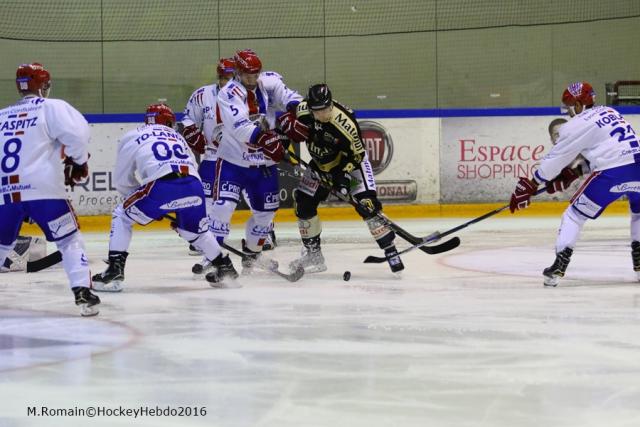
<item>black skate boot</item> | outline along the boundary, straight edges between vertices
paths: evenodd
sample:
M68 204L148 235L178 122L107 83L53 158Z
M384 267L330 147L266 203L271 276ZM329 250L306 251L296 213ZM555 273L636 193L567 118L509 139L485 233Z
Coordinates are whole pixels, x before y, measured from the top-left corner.
M321 243L320 236L302 239L303 244L303 248L301 252L301 256L297 259L291 262L289 266L292 271L296 271L298 268L302 267L306 273L311 273L322 272L327 270L324 257L321 251Z
M393 245L384 249L386 259L389 264L390 268L393 273L397 273L401 272L405 268L396 248L395 245Z
M109 251L109 256L108 260L109 264L107 268L104 272L94 275L92 279L94 283L93 288L95 291L114 292L119 292L122 290L122 286L124 279L124 270L128 252L124 251Z
M640 242L638 241L632 241L631 246L632 250L631 255L632 253L633 268L637 275L637 278L639 282L640 280Z
M209 283L211 287L229 287L221 283L227 279L237 279L239 275L235 269L230 259L228 254L223 257L221 253L217 258L212 261L212 263L214 270L206 274L205 278Z
M88 287L73 287L72 290L75 296L75 304L80 306L80 312L81 316L96 316L99 312L98 306L101 302L98 296L93 294Z
M269 236L262 247L262 251L266 251L275 249L277 247L276 236L274 231L273 230L269 232Z
M189 252L188 252L190 256L198 256L203 254L201 250L195 247L194 245L190 244L189 245Z
M554 287L558 285L560 278L564 277L565 273L570 261L573 252L572 248L568 247L557 253L554 263L549 267L544 269L543 273L544 279L544 286Z
M256 265L256 261L261 254L261 252L255 252L251 250L247 247L245 239L242 239L242 252L246 255L242 259L241 264L243 268L242 273L243 275L252 274L253 270Z
M209 261L205 256L201 261L197 263L192 266L192 273L196 275L200 275L204 274L213 269L213 265L211 261Z

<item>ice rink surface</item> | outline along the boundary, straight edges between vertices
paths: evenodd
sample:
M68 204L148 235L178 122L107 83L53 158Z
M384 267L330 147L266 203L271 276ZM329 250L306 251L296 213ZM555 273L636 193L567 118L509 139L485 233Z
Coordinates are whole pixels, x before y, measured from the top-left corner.
M534 426L640 426L640 290L631 267L627 217L606 217L587 224L564 281L555 290L542 287L541 270L554 261L554 240L560 218L526 219L502 215L474 225L459 234L463 245L447 254L429 255L416 251L404 257L406 269L401 279L394 278L385 264L363 265L365 255L380 253L362 222L324 222L323 247L329 271L307 276L294 285L265 272L239 278L240 289L214 289L192 278L190 267L199 258L187 256L186 247L173 232L135 232L127 266L125 291L119 294L100 294L103 302L98 318L80 318L61 268L34 274L12 273L0 275L0 426L173 426L268 427L486 426L497 427ZM28 406L55 408L207 407L205 417L27 417ZM294 224L278 224L279 247L268 255L278 259L283 267L299 253L300 246ZM397 221L419 236L456 226L470 218ZM104 270L108 235L86 233L85 237L93 273ZM239 234L237 225L230 242L238 247ZM341 280L345 269L353 273L350 282Z

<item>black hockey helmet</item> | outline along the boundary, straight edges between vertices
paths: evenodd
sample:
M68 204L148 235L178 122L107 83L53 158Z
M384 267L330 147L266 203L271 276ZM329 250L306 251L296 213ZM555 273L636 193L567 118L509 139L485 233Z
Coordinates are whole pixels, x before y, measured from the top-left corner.
M320 110L329 107L332 103L332 96L331 92L329 88L326 84L316 84L311 86L308 91L307 102L309 109L314 110Z

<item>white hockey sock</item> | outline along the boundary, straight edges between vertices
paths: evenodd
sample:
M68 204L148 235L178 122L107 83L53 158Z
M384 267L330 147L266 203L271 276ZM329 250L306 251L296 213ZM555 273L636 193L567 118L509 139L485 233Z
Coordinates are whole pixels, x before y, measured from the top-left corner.
M366 219L365 221L373 238L378 244L381 249L385 249L393 244L395 236L392 231L384 222L381 218L376 216Z
M254 252L262 252L262 247L272 229L275 212L271 211L253 211L252 215L246 225L246 245L248 249Z
M184 230L178 228L177 231L180 236L198 249L202 251L207 260L211 261L218 257L221 253L221 248L214 234L210 230L200 234L194 233Z
M587 218L580 214L570 205L565 211L562 217L561 223L556 242L556 253L557 253L568 247L574 248L581 232L583 226L587 219Z
M90 278L90 271L87 258L85 253L84 246L80 233L77 231L71 235L61 240L56 242L57 248L61 253L63 266L70 282L70 287L89 287L91 283Z
M218 241L220 242L224 241L230 232L230 220L237 206L237 203L232 201L225 200L221 202L220 201L214 202L212 209L212 214L210 224L210 228Z
M209 229L213 231L213 210L214 202L212 198L210 197L205 197L205 204L207 217L209 221Z
M111 229L110 233L109 250L112 251L127 252L132 236L132 229L134 221L128 217L125 213L122 205L120 203L114 210L112 214Z
M640 213L631 213L630 227L631 233L631 237L632 241L640 241Z
M309 219L298 219L298 226L301 238L306 239L315 237L321 234L322 226L318 216L317 215Z

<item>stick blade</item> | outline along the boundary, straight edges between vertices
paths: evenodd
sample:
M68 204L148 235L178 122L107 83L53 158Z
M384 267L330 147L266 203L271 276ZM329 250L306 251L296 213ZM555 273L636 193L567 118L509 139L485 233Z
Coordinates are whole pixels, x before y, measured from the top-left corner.
M27 262L26 269L27 273L37 272L43 270L52 266L62 261L62 255L60 251L56 251L38 260L30 262Z
M419 249L429 254L437 254L449 251L456 248L460 245L461 241L458 237L454 237L438 245L432 246L421 246Z

